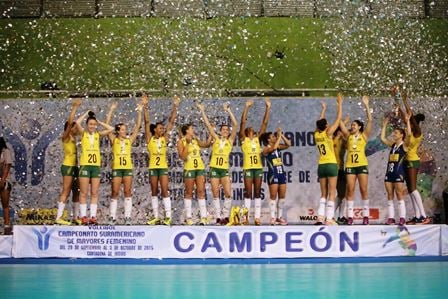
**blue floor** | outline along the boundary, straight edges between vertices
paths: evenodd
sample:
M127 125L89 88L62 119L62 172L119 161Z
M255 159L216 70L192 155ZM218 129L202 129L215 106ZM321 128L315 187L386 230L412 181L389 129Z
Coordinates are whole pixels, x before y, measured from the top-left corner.
M407 261L398 262L393 260L380 262L370 258L358 263L315 263L287 264L283 263L259 264L162 265L102 264L71 264L0 264L0 298L174 298L178 299L189 298L289 298L360 298L365 299L376 298L445 298L448 291L448 261L411 262Z

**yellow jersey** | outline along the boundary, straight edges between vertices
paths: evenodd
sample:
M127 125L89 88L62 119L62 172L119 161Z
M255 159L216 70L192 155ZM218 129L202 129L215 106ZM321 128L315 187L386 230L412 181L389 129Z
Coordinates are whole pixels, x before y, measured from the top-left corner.
M334 151L338 166L339 169L342 170L344 169L344 161L346 150L346 144L345 140L341 137L339 137L333 139L334 149Z
M350 134L347 141L347 151L346 168L358 167L363 166L367 166L368 162L367 158L365 154L365 150L367 143L367 141L362 133L357 136Z
M81 151L80 166L101 166L101 162L100 145L99 139L100 137L98 132L91 134L85 131L82 135L81 140Z
M408 151L406 153L406 160L409 161L419 161L420 159L417 152L421 142L423 138L423 134L418 137L414 137L412 133L410 136L410 142L408 147Z
M243 155L243 170L256 169L262 169L261 152L261 148L260 143L258 137L254 137L252 140L248 137L247 138L246 136L242 142L241 148Z
M184 170L204 170L205 168L204 163L201 156L200 147L196 139L194 139L189 143L187 143L186 139L182 137L181 141L186 148L187 146L187 157L185 161L184 162Z
M113 169L132 169L133 165L131 155L131 142L129 138L121 139L117 137L113 140L112 148L113 158L112 170Z
M148 144L149 160L149 169L163 169L168 168L167 157L167 143L165 137L155 138L157 137L152 136Z
M221 169L229 169L229 157L232 150L232 145L231 143L228 139L224 138L220 138L222 139L215 140L215 141L212 147L212 153L210 163L210 167Z
M70 138L67 142L62 141L64 155L64 159L62 164L66 166L77 166L77 152L76 141Z
M318 148L319 152L319 160L318 164L337 164L337 162L334 151L333 139L332 138L328 136L326 131L318 132L320 131L315 131L314 136L317 148Z

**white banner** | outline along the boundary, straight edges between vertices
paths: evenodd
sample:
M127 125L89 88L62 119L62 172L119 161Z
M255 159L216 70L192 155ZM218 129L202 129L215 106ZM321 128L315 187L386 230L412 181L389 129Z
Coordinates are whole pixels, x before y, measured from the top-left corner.
M13 240L13 236L7 235L9 236L0 236L0 258L11 258L12 256L12 250Z
M446 225L442 226L441 227L441 255L446 256L448 256L448 226Z
M0 105L4 107L0 121L1 133L14 153L14 165L10 175L13 186L11 204L17 212L27 208L56 208L61 188L60 166L62 161L62 149L60 136L71 107L69 100L22 100L0 100ZM320 192L317 176L317 152L314 140L315 121L319 118L321 106L319 99L275 98L272 102L271 114L268 131L281 127L293 145L282 153L288 182L285 209L289 223L308 224L315 222ZM432 101L414 101L415 111L428 114L423 126L424 140L421 149L421 166L417 183L429 216L440 214L442 204L441 195L448 177L446 171L440 171L443 167L443 158L448 147L448 139L443 137L439 126L446 126L446 111L440 108L446 106L445 99L429 99ZM387 204L384 179L388 150L379 140L381 122L384 116L389 114L393 108L393 99L371 99L374 120L372 133L367 146L367 155L369 162L369 191L371 223L384 223L387 216ZM151 215L150 190L148 172L148 154L143 129L132 148L134 167L133 196L133 224L144 224ZM173 210L173 224L183 223L183 167L175 146L179 132L175 128L168 145L168 153L171 197ZM127 124L130 132L134 126L136 99L92 99L84 100L76 116L89 109L97 113L99 119L104 120L112 101L118 101L118 107L111 124L122 122ZM108 217L111 188L111 145L106 137L101 140L102 170L98 216L100 223L105 223ZM206 112L215 124L229 123L228 116L222 109L222 104L228 100L239 122L246 99L236 98L206 100ZM234 205L241 205L243 201L242 157L239 142L235 143L230 161ZM179 108L176 127L193 122L197 135L204 137L208 134L201 121L199 112L193 100L183 99ZM152 99L150 103L151 122L166 121L171 111L171 102L167 99ZM347 98L344 102L344 115L350 115L351 119L366 119L359 98ZM263 100L258 98L249 112L247 125L259 129L265 107ZM262 223L269 223L269 187L264 183L262 187ZM327 118L331 123L336 117L336 99L325 99L328 105ZM355 221L361 221L361 200L357 189L355 200ZM214 212L212 207L210 187L207 183L208 210L212 219ZM411 216L413 212L411 202L406 198L407 215ZM122 222L123 200L119 200L118 216ZM203 150L204 161L208 165L210 150ZM194 199L193 205L195 221L197 216L197 203Z
M99 226L77 227L47 226L15 226L14 233L13 258L45 258L54 257L77 258L152 258L156 259L175 258L307 258L334 257L376 257L399 256L439 256L441 226L428 225L424 226L355 226L333 227L311 226L261 227L242 226L238 227L199 227L177 226L170 227L126 226Z

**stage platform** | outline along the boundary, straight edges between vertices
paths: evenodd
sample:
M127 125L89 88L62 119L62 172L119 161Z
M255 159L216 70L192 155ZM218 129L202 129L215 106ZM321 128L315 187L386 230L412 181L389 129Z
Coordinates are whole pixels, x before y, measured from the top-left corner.
M419 261L448 260L448 225L387 226L383 225L355 226L236 226L229 227L211 226L48 226L32 226L16 225L13 236L0 236L0 263L121 263L178 264L205 263L216 264L239 263L280 263L325 262L364 262Z

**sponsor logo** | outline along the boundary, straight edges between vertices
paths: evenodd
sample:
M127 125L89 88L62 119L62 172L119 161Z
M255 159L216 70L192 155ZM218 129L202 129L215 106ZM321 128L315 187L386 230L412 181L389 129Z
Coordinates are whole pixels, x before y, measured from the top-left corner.
M54 228L50 229L49 229L45 226L44 225L41 229L35 228L32 229L33 232L36 236L39 250L44 251L48 250L50 242L50 238L52 233L54 230Z

